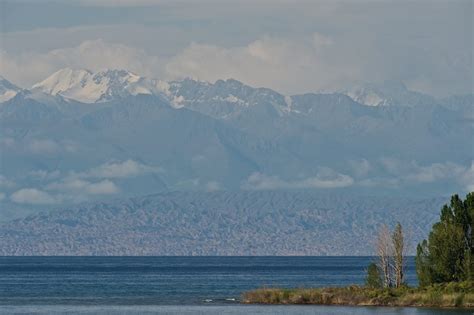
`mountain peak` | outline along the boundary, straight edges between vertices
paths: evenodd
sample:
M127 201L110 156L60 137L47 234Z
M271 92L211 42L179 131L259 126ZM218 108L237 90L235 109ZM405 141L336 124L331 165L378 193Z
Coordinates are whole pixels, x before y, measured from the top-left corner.
M56 95L60 95L68 99L76 100L85 103L96 103L110 101L114 99L125 97L129 95L146 94L153 94L154 90L153 86L155 85L152 80L148 80L129 71L120 69L107 69L95 72L84 69L77 69L65 68L56 72L49 77L33 86L33 90L39 90L45 93Z
M402 106L415 106L429 104L434 104L435 100L431 97L418 92L412 91L407 88L403 82L394 80L388 80L379 84L371 83L365 83L357 84L346 90L341 91L341 93L346 94L355 101L361 104L369 106L391 106L395 105Z
M105 69L94 74L94 77L104 77L108 78L112 80L126 80L130 82L136 82L143 78L138 75L127 70L121 69Z
M5 102L9 100L18 94L19 91L21 91L21 88L13 84L2 76L0 74L0 103Z

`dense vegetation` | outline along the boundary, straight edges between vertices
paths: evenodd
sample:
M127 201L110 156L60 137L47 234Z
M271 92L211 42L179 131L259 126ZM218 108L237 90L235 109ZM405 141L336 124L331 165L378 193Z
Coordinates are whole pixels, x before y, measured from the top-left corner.
M281 289L275 288L255 290L244 294L244 303L283 304L315 304L340 305L418 306L441 307L474 307L474 254L472 237L473 231L474 207L474 192L467 195L464 201L457 195L452 196L450 204L442 207L440 221L434 224L427 240L423 240L417 247L416 267L419 283L419 288L410 288L404 282L404 239L402 227L398 222L392 234L386 226L382 226L377 237L376 244L377 261L368 265L365 287L355 286L340 288Z
M465 282L438 284L421 288L411 288L404 286L397 288L388 288L380 289L367 287L353 286L341 288L319 288L297 289L286 289L272 288L260 289L248 292L243 295L243 303L276 304L308 304L331 305L366 305L389 306L415 306L438 307L462 307L469 308L474 307L474 283L466 281Z
M474 192L467 194L465 201L460 199L458 195L454 195L451 199L450 205L444 205L441 211L440 221L434 224L427 240L423 240L417 247L416 264L418 277L420 286L425 286L438 283L466 281L467 280L473 280L474 266L474 250L472 238L473 231L474 209Z

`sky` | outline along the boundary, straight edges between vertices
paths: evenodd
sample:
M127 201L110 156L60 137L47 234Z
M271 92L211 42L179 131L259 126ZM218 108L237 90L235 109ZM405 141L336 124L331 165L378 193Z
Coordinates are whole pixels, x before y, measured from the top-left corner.
M205 0L201 1L125 0L88 0L54 1L0 0L0 74L17 85L27 88L63 67L86 68L93 71L109 68L126 69L144 76L166 80L172 80L188 77L211 82L221 79L234 78L252 86L268 87L286 94L341 90L360 83L391 81L401 81L410 89L440 97L456 94L473 93L473 1L269 1L229 1Z

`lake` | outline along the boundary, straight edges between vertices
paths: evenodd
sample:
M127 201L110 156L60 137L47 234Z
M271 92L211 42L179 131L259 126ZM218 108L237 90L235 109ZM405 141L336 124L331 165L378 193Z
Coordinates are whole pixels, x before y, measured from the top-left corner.
M268 306L240 305L239 300L242 292L261 287L304 287L343 286L351 284L363 284L366 266L372 261L373 257L0 257L0 314L447 314L446 310L403 308L296 306ZM407 260L406 280L409 284L416 285L413 256ZM468 311L448 311L454 314L473 314Z

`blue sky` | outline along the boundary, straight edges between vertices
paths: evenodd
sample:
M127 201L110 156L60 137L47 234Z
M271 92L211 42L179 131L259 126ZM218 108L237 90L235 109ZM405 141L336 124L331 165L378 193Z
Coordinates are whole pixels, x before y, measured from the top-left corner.
M378 82L386 80L400 80L412 89L439 96L472 92L473 85L472 53L473 49L472 18L473 14L472 1L213 1L88 0L78 1L48 1L0 0L1 20L0 54L1 60L0 74L20 86L27 87L63 67L97 69L110 68L124 68L142 75L164 79L189 77L212 82L220 78L234 78L251 85L269 87L288 94L325 90L338 90L359 82Z

